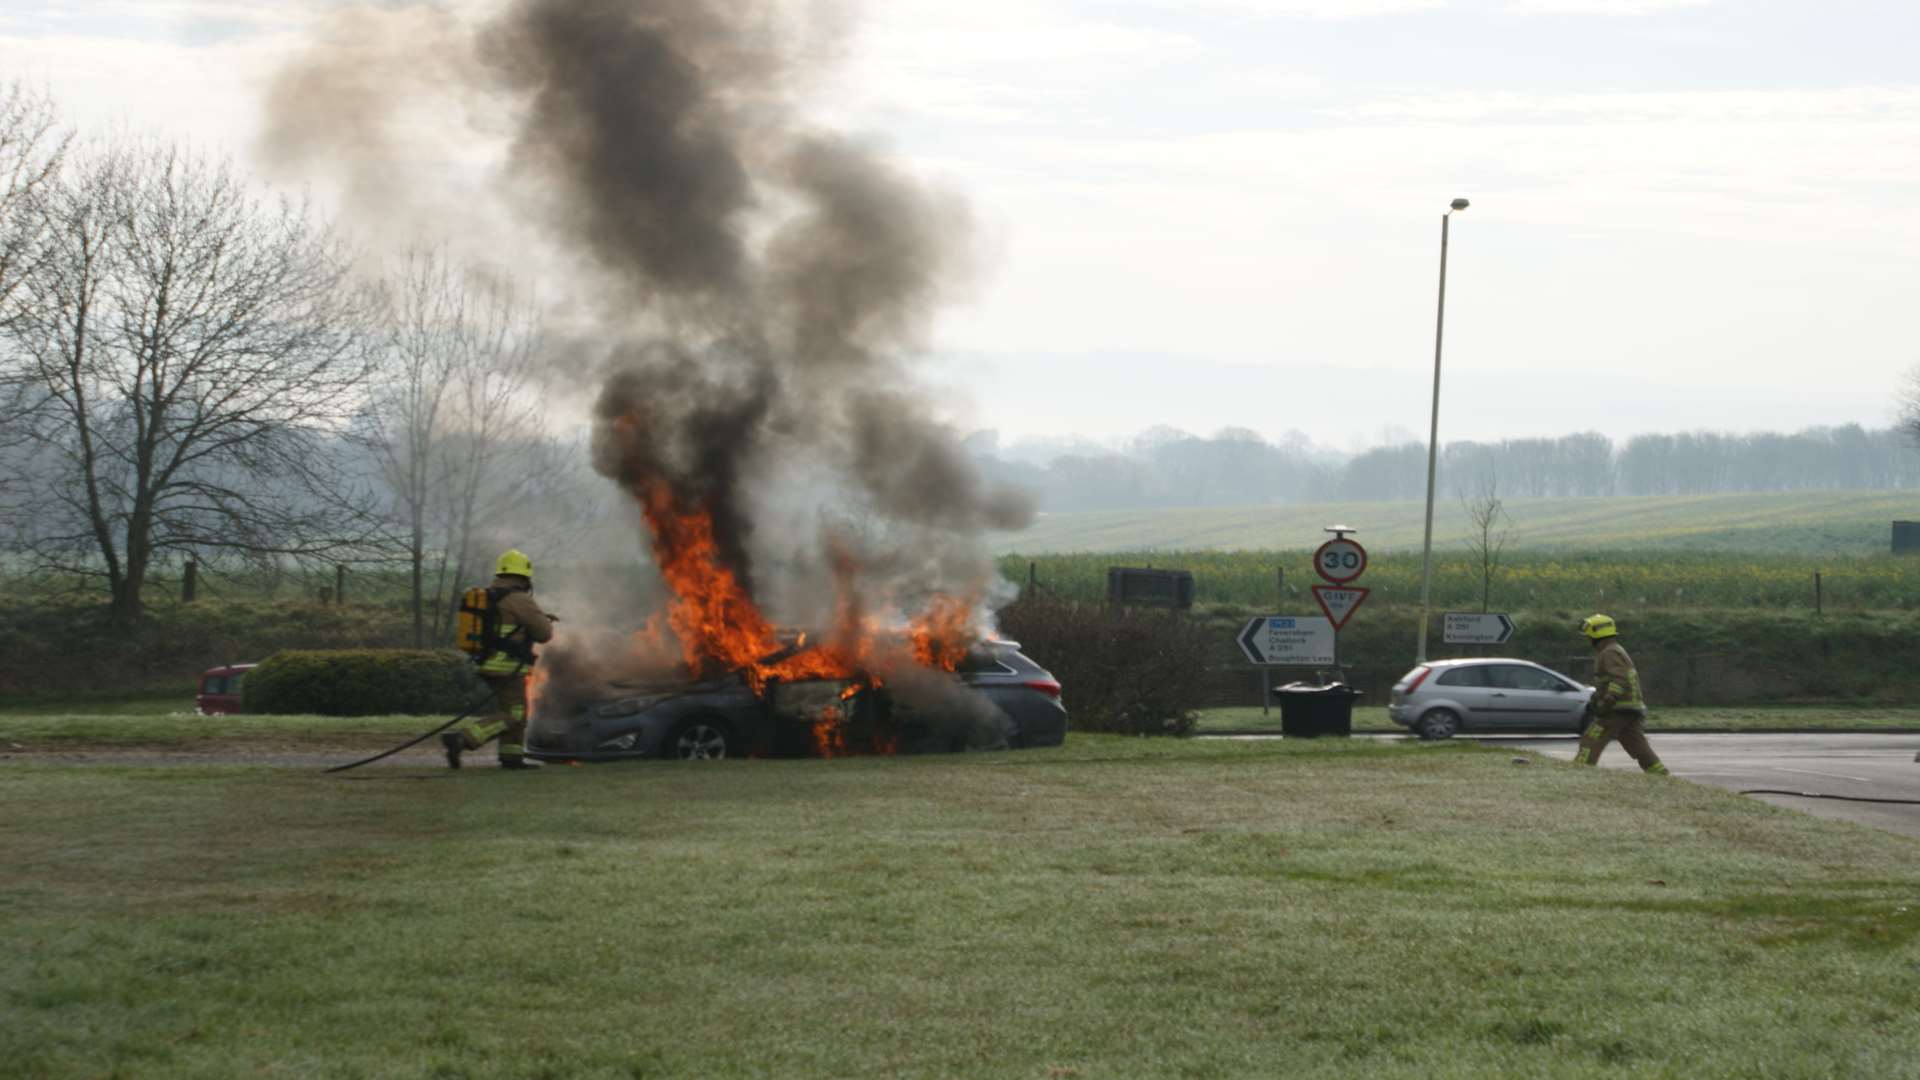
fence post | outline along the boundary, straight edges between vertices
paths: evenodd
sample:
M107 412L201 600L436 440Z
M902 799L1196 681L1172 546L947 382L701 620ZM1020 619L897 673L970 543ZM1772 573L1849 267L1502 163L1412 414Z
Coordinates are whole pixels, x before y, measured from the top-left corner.
M182 603L195 603L197 589L197 559L190 557L185 564L182 587Z
M344 564L336 564L334 595L336 605L344 605L345 599L345 577L346 569Z

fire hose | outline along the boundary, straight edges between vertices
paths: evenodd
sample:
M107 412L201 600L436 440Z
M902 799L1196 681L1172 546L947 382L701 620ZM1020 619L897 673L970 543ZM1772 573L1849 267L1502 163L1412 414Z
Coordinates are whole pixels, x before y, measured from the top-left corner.
M1920 799L1912 799L1854 796L1779 789L1746 789L1736 793L1744 795L1767 794L1783 796L1867 803L1905 805L1920 805Z
M332 767L323 771L328 774L342 772L375 762L410 748L444 731L496 700L490 690L485 697L473 703L444 723L408 741L376 755L347 764Z

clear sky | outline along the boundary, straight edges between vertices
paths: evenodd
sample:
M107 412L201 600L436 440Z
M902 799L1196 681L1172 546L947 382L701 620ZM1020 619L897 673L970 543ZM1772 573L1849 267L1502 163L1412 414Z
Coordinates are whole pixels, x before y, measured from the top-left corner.
M1474 202L1452 225L1442 439L1542 434L1889 424L1903 373L1920 361L1914 330L1920 282L1920 3L1886 0L875 0L856 16L843 68L816 89L815 110L826 122L872 135L926 175L968 196L981 229L983 271L971 294L941 317L931 367L965 425L1020 435L1119 435L1162 423L1198 432L1241 425L1274 437L1292 428L1339 448L1426 433L1441 212L1456 195ZM259 88L322 4L308 0L0 0L0 75L45 83L78 122L161 129L246 156L257 128Z

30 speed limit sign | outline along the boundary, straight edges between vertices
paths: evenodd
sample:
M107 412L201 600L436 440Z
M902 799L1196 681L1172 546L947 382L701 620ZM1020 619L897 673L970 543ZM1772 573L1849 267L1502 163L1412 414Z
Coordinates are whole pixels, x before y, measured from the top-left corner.
M1315 569L1322 578L1333 584L1342 584L1358 578L1365 571L1367 564L1366 552L1358 542L1343 537L1326 542L1317 549L1314 558Z

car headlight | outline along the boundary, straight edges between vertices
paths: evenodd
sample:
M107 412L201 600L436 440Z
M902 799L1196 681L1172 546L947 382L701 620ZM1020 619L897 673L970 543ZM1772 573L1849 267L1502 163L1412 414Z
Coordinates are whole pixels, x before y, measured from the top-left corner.
M595 714L601 717L615 717L629 715L642 711L643 703L640 698L633 697L597 706L594 710Z
M607 740L598 745L598 749L607 750L630 750L636 743L638 738L636 733L629 732L613 739Z

